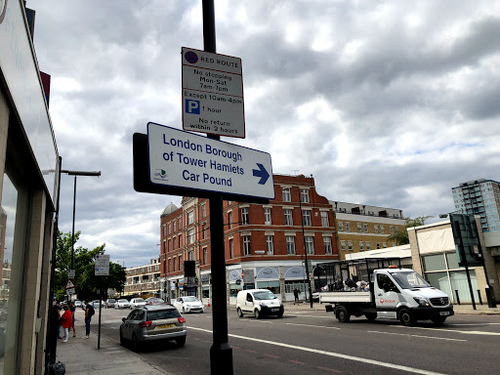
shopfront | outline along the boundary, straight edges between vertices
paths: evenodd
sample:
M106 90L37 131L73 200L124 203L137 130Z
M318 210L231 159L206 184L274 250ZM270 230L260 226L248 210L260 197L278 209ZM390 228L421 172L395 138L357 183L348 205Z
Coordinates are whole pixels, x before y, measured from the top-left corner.
M0 374L43 374L48 356L47 351L48 313L51 308L50 287L50 261L52 257L54 224L58 188L60 161L50 119L48 113L41 81L24 14L24 2L19 0L0 1L0 45L2 49L0 56L0 242L0 351Z

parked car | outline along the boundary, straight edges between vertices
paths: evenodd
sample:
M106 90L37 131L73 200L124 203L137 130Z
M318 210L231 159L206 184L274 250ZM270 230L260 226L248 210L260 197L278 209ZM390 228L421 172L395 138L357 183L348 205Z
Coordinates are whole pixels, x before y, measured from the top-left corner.
M142 298L133 298L130 302L130 309L133 309L141 306L145 306L146 304L145 300Z
M165 304L165 302L164 300L160 298L150 297L145 300L147 306L148 305L158 305Z
M194 312L198 312L203 313L204 311L204 304L197 298L193 296L186 296L184 297L180 297L175 300L173 304L180 312L185 313Z
M130 306L130 304L128 300L126 299L118 299L118 300L115 304L115 309L129 308Z
M83 304L82 303L82 302L77 300L75 301L74 302L75 308L81 308Z
M127 317L123 317L119 330L120 338L120 342L123 346L127 342L131 342L132 346L135 351L140 351L147 342L161 340L175 340L178 346L181 347L186 343L187 329L186 321L176 308L167 304L163 305L147 305L133 309Z
M91 302L91 304L94 308L95 309L99 309L99 300L95 300ZM101 306L103 307L105 306L105 302L103 301L101 301Z
M116 300L114 299L107 299L105 303L105 307L108 308L114 308L115 304L116 304Z

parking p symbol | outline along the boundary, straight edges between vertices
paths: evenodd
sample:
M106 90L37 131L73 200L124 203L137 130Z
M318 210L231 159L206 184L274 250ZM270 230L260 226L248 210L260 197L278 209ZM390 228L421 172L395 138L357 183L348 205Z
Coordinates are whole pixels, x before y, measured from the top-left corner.
M186 99L185 102L185 109L186 113L199 114L200 114L200 102L195 100Z

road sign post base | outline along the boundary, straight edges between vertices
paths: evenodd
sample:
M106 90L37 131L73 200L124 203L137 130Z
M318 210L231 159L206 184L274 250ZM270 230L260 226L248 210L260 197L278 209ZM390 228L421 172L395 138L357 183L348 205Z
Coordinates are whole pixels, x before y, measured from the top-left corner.
M233 361L232 350L231 346L227 343L217 344L214 343L210 350L211 374L224 375L233 375Z

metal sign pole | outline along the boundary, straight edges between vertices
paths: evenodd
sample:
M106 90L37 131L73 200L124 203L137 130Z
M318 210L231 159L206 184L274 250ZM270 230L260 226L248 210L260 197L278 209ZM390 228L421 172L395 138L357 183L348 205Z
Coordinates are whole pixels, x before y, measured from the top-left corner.
M212 302L213 320L213 344L210 350L211 374L233 375L233 366L232 349L228 342L228 330L226 288L224 235L223 218L223 205L222 194L215 194L209 200L210 222L211 254L211 258L213 298ZM214 0L202 0L203 16L204 51L216 53L216 40L215 23ZM212 135L208 134L209 138L220 140L220 136Z

